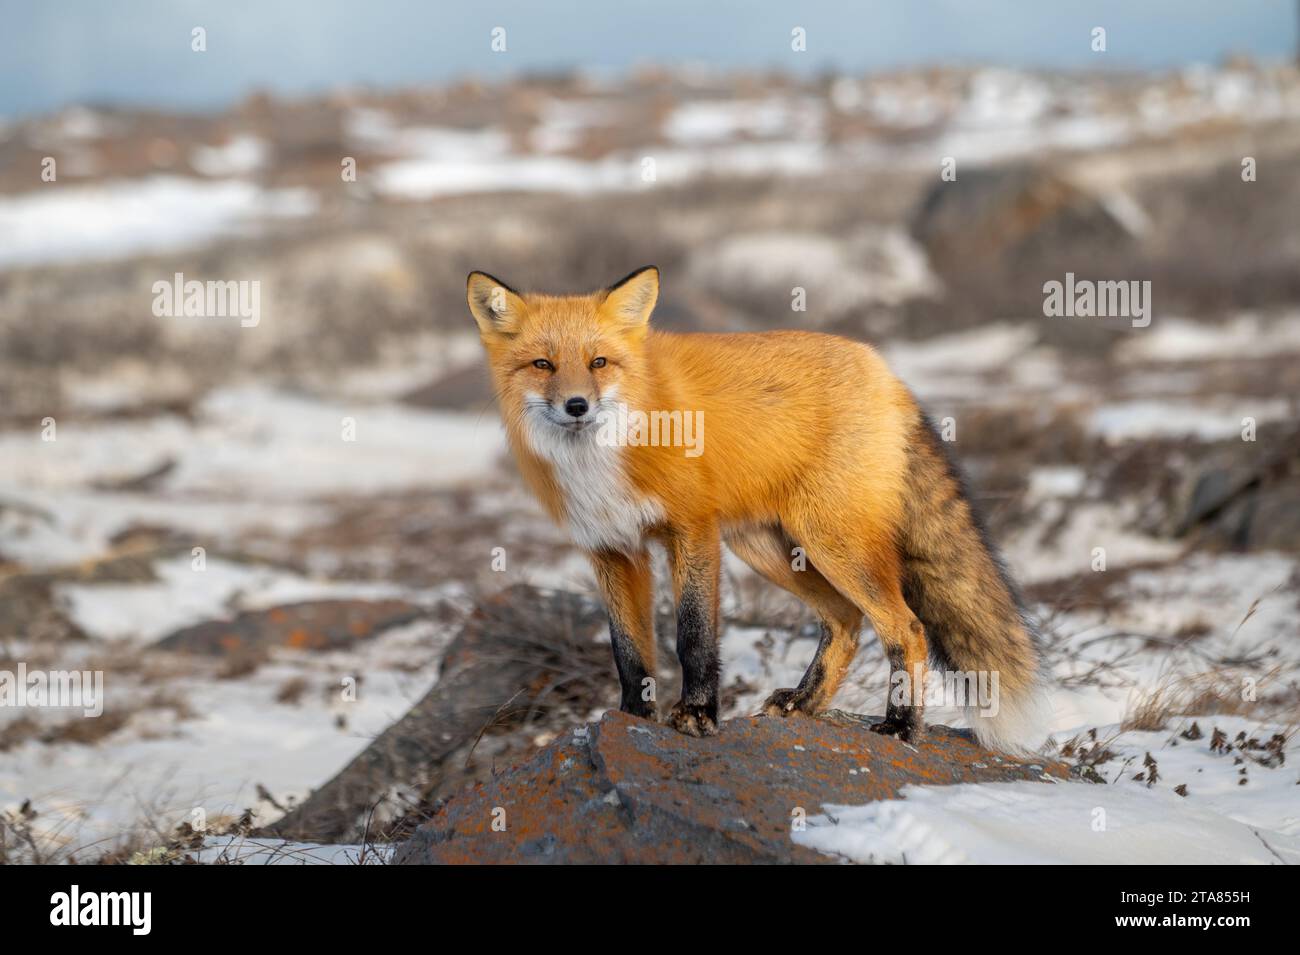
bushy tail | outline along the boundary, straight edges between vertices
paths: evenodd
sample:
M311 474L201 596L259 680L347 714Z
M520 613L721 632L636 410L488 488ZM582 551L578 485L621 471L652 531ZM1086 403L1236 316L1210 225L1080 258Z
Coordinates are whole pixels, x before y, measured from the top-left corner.
M970 698L965 708L977 738L985 746L1010 753L1031 751L1041 746L1048 733L1049 709L1043 687L1037 634L1022 609L1019 596L969 499L963 476L928 418L922 413L918 417L909 447L909 491L901 544L904 561L904 598L925 627L934 661L945 669L972 674L997 690L987 708Z

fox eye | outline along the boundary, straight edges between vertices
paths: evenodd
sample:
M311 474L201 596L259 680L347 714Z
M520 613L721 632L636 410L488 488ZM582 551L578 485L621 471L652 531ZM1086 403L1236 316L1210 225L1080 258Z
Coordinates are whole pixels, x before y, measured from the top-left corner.
M603 357L597 357L592 361L590 367L593 369L603 368L607 363L606 359Z
M554 367L551 362L545 359L537 359L532 362L534 367L545 370L553 370Z

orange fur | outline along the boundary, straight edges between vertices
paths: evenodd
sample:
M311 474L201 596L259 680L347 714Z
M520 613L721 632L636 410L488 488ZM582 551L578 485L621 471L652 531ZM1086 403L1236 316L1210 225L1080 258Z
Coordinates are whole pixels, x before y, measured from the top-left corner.
M523 440L523 395L533 389L553 401L576 394L594 399L612 386L630 406L647 410L702 410L706 431L704 454L690 459L675 447L626 448L630 477L636 490L663 503L671 526L695 527L783 521L797 527L818 527L826 521L862 526L872 550L887 549L901 517L904 434L915 405L904 386L889 372L882 358L868 345L828 335L794 331L753 334L672 334L611 319L599 294L577 297L527 296L516 333L487 331L482 336L510 442L526 479L552 516L564 516L564 497L547 464ZM557 365L554 373L530 367L534 359L549 357ZM587 367L593 358L605 356L610 364L596 371ZM856 475L852 483L840 480L845 472Z

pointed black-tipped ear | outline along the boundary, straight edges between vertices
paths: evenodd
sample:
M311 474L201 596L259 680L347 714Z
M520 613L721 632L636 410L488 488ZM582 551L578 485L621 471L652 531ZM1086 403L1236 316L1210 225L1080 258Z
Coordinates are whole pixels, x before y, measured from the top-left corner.
M659 272L656 266L646 266L635 271L605 290L601 312L611 320L628 327L640 327L647 323L656 304L659 288Z
M474 271L467 277L467 299L470 310L482 334L512 334L518 331L525 309L525 304L521 295L503 282L484 272Z

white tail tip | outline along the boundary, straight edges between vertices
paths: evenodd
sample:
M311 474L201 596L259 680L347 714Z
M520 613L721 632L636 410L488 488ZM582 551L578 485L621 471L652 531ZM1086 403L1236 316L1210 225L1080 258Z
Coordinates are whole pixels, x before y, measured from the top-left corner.
M1038 683L1017 694L1000 694L997 707L993 712L977 707L967 707L966 713L977 740L987 748L1011 755L1030 755L1040 751L1050 732L1052 708L1044 688Z

